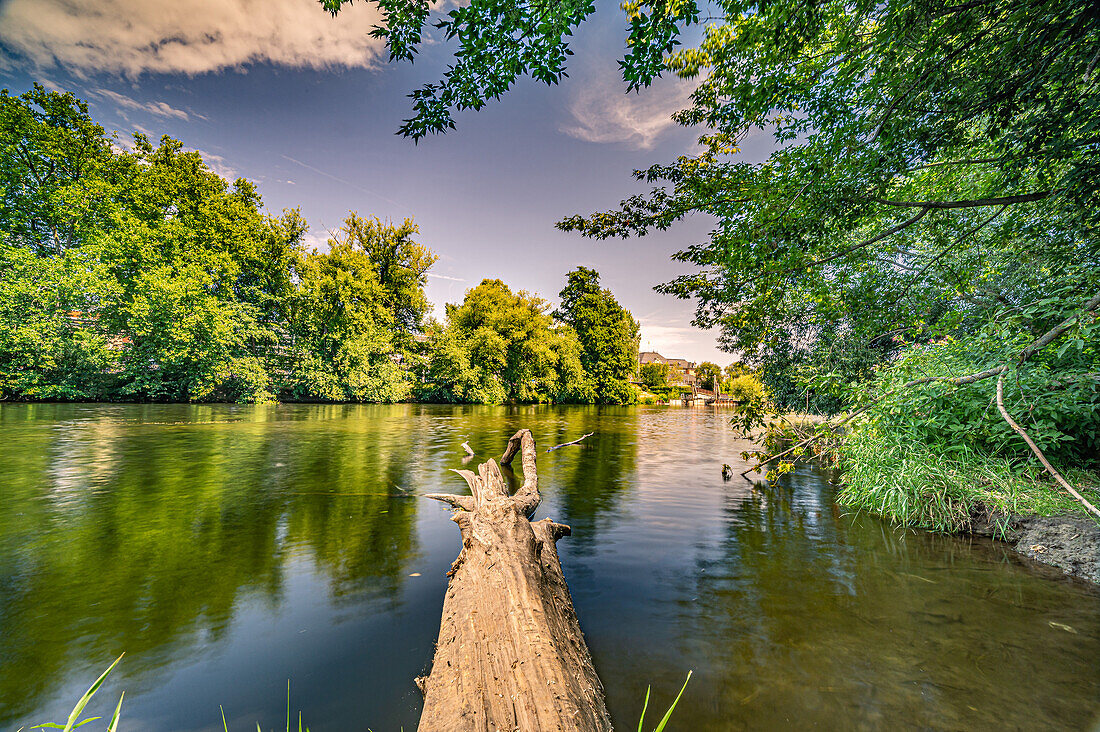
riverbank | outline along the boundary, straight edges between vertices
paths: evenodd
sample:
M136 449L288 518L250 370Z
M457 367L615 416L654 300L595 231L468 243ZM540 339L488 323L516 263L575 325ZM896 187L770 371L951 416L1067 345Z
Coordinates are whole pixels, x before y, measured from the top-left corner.
M999 540L1029 559L1056 567L1066 574L1100 585L1100 523L1037 464L999 458L971 451L947 453L888 432L859 428L849 433L824 439L813 452L816 460L838 470L836 502L843 507L880 516L899 525L948 534L981 536ZM803 439L819 421L802 414L772 422L765 447L773 454L787 447L793 439ZM1100 471L1078 468L1064 469L1068 480L1093 504L1100 502Z
M1086 517L1065 514L1052 516L1000 516L991 518L976 518L969 533L993 538L1007 543L1018 553L1035 561L1058 568L1064 573L1100 585L1100 524Z
M901 524L950 533L986 536L1005 542L1028 558L1059 568L1067 574L1100 584L1100 525L1083 507L1036 464L1015 464L1007 460L971 453L961 457L937 453L922 445L902 445L879 439L868 440L862 439L846 440L840 448L842 471L837 499L841 504L880 515ZM1070 482L1094 505L1100 498L1100 473L1077 468L1065 471Z

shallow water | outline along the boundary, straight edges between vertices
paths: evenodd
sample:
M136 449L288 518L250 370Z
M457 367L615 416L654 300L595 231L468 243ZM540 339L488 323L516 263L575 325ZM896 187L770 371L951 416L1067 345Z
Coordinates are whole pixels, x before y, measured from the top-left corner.
M1100 719L1100 592L986 542L896 530L871 517L848 515L835 505L825 475L802 467L775 489L720 479L722 462L740 472L745 443L734 438L722 415L707 409L396 406L1 405L0 410L0 729L63 719L88 684L122 651L127 654L88 712L109 715L124 688L123 730L221 730L220 704L232 729L283 728L288 678L292 706L314 730L415 729L420 707L413 680L430 662L449 566L459 548L458 531L445 508L414 494L466 488L448 468L461 467L465 439L482 458L499 455L514 430L529 426L542 448L595 432L585 443L539 456L541 516L569 523L574 532L557 546L618 729L635 728L647 685L654 684L653 709L664 710L690 668L695 673L669 729L1096 729Z

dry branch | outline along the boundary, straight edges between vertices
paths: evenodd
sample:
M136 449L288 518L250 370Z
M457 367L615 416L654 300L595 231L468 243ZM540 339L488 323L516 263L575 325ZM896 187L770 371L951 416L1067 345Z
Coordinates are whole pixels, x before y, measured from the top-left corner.
M576 440L569 442L560 444L547 449L546 452L551 452L560 448L568 446L575 445L579 443L588 437L592 436L595 433L587 433L581 437Z
M531 523L528 518L539 504L535 442L529 430L520 430L510 439L500 462L506 466L520 453L525 483L512 497L494 460L478 466L478 472L456 470L470 485L472 496L432 494L428 497L443 501L458 509L452 518L461 528L462 549L452 565L431 672L417 681L426 698L418 730L422 732L541 730L560 732L606 732L612 729L601 685L578 623L556 550L556 539L570 534L570 528L547 519Z
M1004 406L1003 397L1003 387L1005 372L1002 372L998 377L996 393L996 401L999 412L1004 419L1015 432L1022 437L1032 451L1039 459L1045 468L1063 488L1095 515L1100 518L1100 511L1069 484L1063 477L1049 462L1045 456L1023 428L1012 418Z

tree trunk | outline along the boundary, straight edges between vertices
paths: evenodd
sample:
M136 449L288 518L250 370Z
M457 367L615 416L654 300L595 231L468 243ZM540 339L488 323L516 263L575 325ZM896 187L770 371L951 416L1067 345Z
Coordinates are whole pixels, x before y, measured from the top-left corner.
M419 732L576 731L612 730L602 687L581 632L556 550L556 539L570 534L570 528L547 519L531 523L528 518L539 504L534 438L526 428L512 436L500 464L507 465L521 451L525 483L512 497L494 460L478 466L478 476L467 470L456 470L470 485L472 496L433 494L428 496L456 507L453 519L461 529L462 549L452 566L431 673L417 681L425 697Z

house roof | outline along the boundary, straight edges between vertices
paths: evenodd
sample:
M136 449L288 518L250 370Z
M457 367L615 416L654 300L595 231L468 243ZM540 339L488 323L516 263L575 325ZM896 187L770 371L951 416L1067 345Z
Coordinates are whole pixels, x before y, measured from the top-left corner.
M649 351L643 351L639 353L639 361L641 364L656 363L665 363L675 368L684 369L694 369L696 364L685 359L671 358L666 358L657 352Z

